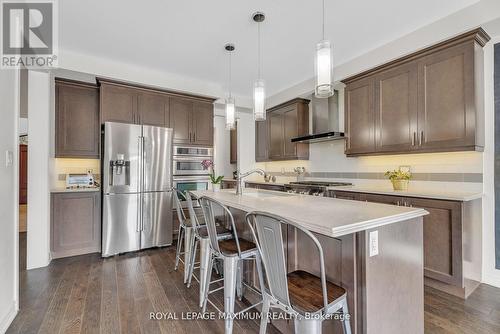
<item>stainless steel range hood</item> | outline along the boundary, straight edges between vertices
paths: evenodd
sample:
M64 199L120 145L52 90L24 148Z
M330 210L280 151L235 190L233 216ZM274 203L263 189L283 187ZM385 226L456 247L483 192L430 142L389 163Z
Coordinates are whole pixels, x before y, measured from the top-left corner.
M292 142L311 143L335 140L344 139L344 133L339 130L339 114L338 91L335 90L335 94L331 97L327 99L323 98L316 98L313 93L310 99L311 121L312 125L310 134L305 136L298 137L291 139Z

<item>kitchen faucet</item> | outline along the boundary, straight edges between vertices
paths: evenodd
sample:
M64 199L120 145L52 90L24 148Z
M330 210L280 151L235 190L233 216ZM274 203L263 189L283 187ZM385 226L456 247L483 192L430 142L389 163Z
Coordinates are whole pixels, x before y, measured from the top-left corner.
M241 195L242 193L242 179L252 174L257 173L265 177L268 174L263 169L257 168L244 173L240 173L240 172L238 169L236 180L237 180L236 185L236 195Z

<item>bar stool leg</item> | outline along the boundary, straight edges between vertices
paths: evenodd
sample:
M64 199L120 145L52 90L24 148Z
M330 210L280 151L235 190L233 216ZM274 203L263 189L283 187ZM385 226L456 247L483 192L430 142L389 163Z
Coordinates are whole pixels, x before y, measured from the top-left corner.
M263 301L261 314L261 318L259 334L266 334L267 327L268 321L268 313L270 309L270 299L265 296L265 294L263 294Z
M187 283L189 271L189 265L191 261L192 244L194 235L194 232L192 227L187 227L185 228L184 237L184 283Z
M206 311L206 307L208 299L208 295L210 290L210 285L212 268L213 268L214 259L210 253L210 255L209 262L207 268L206 278L204 290L203 301L202 312L205 313Z
M206 281L210 279L208 268L211 256L210 252L210 248L209 239L205 238L201 238L200 241L200 279L199 277L200 284L199 299L200 297L199 304L200 308L203 307L206 285Z
M232 257L225 257L224 260L224 310L226 318L225 319L225 334L232 334L233 326L233 322L235 299L238 263L238 257L234 256Z
M237 268L236 285L236 294L239 300L241 301L243 296L243 260L239 260L237 264Z
M173 269L177 270L178 268L180 258L181 248L182 250L182 245L184 238L184 230L183 226L179 226L179 231L177 243L176 255L175 268Z
M197 248L199 241L195 236L194 241L193 243L192 241L192 253L191 260L189 266L188 278L187 287L189 288L191 285L196 258Z
M295 334L321 334L322 332L322 320L320 319L312 319L296 318L294 319L295 331L294 329Z
M343 324L343 328L344 334L351 334L351 332L350 319L346 319L344 318ZM342 311L344 316L349 314L347 302L346 298L343 303Z

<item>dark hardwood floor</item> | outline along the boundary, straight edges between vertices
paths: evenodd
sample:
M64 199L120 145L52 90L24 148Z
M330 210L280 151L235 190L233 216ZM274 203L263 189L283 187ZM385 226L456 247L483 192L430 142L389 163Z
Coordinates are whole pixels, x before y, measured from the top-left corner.
M171 247L128 254L107 259L101 259L99 255L95 254L55 260L48 267L28 271L22 270L20 276L20 312L6 333L170 333L223 333L223 320L149 320L150 312L175 312L180 318L181 312L197 312L198 290L197 283L189 289L182 283L182 267L177 272L173 270L175 250ZM482 285L465 301L430 288L425 289L425 333L500 333L500 289ZM234 333L258 333L258 323L254 320L236 320ZM213 299L222 307L223 296L222 292ZM278 333L274 327L268 326L268 333ZM209 311L215 310L209 307Z

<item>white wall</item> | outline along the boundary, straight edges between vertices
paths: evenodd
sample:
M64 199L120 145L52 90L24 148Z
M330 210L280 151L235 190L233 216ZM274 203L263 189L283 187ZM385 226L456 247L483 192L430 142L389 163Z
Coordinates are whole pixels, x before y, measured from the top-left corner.
M494 71L493 46L496 43L500 43L500 33L488 43L484 48L485 54L485 132L484 169L483 173L484 183L483 212L483 266L482 270L484 282L495 286L500 287L500 270L495 269L495 220L494 167L494 154L495 156L494 138L495 124L494 119L495 115L494 104L494 84L493 75Z
M18 195L15 184L18 174L16 166L17 160L17 142L16 134L19 103L19 75L17 71L11 70L0 70L0 110L1 114L0 131L0 226L1 230L0 237L0 334L6 330L17 313L18 307L18 260L17 249L18 245L17 208L17 201ZM6 167L5 157L6 150L14 153L14 164Z
M214 108L214 142L215 140L214 155L215 169L217 176L222 175L226 177L232 177L232 172L236 169L236 165L230 163L230 131L225 129L225 122L224 105L216 104Z
M243 173L252 169L255 168L255 122L253 117L252 110L248 109L241 108L237 108L239 121L238 122L238 130L237 134L238 140L238 169Z
M50 179L50 163L53 132L52 126L53 112L53 83L49 73L29 71L28 78L29 93L28 102L28 129L30 142L28 148L28 198L29 208L27 218L27 228L29 232L27 236L27 269L46 266L50 261Z

